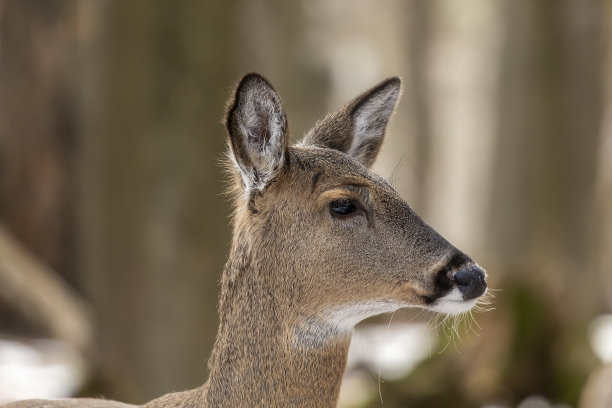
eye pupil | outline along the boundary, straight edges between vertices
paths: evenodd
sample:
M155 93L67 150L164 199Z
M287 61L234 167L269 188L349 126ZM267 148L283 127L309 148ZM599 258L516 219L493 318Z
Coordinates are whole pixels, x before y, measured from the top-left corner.
M353 213L357 211L356 207L350 200L344 199L334 201L330 204L330 208L332 212L338 215L348 215Z

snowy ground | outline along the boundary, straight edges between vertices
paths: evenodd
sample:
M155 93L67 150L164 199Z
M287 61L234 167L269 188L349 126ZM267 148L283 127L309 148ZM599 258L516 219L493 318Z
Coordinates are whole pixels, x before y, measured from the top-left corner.
M85 376L84 362L80 354L65 343L53 340L39 340L26 342L13 340L0 339L0 404L16 400L30 398L59 398L71 396L78 391Z

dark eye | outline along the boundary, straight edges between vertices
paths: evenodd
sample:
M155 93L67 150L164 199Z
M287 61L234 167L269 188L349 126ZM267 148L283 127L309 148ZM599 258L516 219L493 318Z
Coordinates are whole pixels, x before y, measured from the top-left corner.
M357 212L358 208L352 200L346 199L340 199L334 201L330 203L330 210L332 213L332 215L343 216L347 216Z

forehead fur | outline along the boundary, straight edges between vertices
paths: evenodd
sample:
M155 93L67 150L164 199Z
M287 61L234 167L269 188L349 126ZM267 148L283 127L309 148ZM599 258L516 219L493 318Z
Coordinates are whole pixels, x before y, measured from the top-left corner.
M332 179L337 183L361 185L372 187L375 186L396 193L386 180L371 171L362 164L346 154L333 149L324 148L299 146L289 148L290 160L290 167L295 170L299 169L317 178L322 182Z
M297 190L292 190L294 195L300 192L312 192L315 185L330 184L330 187L339 187L343 185L359 185L399 198L398 194L386 180L343 152L328 148L298 145L289 147L287 151L288 158L287 165L271 184L267 190L252 198L254 202L270 194L274 196L278 193L282 194L286 182L299 184ZM225 162L227 172L231 179L229 193L232 197L235 204L244 198L238 177L231 168L230 157ZM237 205L234 209L238 209L241 205Z

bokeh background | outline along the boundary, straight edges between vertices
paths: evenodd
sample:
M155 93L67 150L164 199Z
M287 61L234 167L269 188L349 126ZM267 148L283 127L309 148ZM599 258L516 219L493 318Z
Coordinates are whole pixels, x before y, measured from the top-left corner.
M229 92L243 73L255 70L268 78L283 97L294 142L323 115L390 75L403 77L403 94L376 168L431 225L488 270L495 297L492 310L458 324L456 329L430 316L407 311L364 322L353 341L365 346L367 354L386 354L371 361L353 351L340 405L344 407L612 407L612 2L603 0L226 0L222 1L104 0L0 0L0 402L27 396L98 396L140 403L166 392L194 387L206 381L206 361L215 336L218 281L230 244L229 211L220 163L226 137L220 121Z

